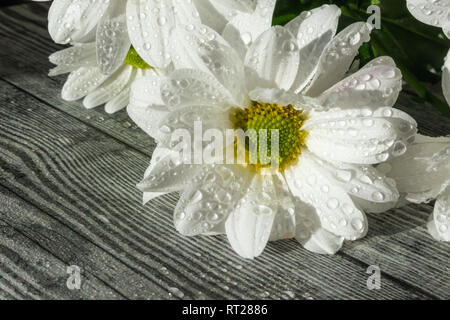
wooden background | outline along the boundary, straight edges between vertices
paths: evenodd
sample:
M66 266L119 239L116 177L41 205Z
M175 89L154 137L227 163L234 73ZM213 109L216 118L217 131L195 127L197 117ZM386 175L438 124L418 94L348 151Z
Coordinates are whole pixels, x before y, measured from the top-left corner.
M364 240L348 243L336 256L325 256L309 253L293 240L270 243L261 257L253 261L241 260L231 249L225 236L186 238L179 235L173 228L172 214L178 195L172 194L153 201L145 207L141 205L141 193L135 188L149 162L155 143L128 120L125 112L109 117L102 108L86 111L79 102L71 103L60 100L60 90L66 76L51 78L46 75L51 66L47 55L61 48L50 41L46 28L47 4L10 4L0 8L0 299L303 299L450 299L449 244L435 242L428 234L424 225L432 209L431 205L414 205L382 214L369 214L370 232ZM419 120L421 132L430 135L446 135L450 133L450 121L440 116L429 107L415 103L410 98L401 97L398 107L408 111ZM382 270L381 289L369 291L366 286L368 265L378 265ZM81 290L69 290L66 285L69 265L78 265L82 270Z

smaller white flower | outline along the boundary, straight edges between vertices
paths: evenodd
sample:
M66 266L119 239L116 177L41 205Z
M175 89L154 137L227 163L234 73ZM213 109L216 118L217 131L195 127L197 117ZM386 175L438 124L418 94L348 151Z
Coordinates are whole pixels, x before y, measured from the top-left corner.
M200 19L208 22L216 31L226 33L244 53L254 39L271 26L271 19L275 6L275 0L255 0L236 1L200 0L181 2L171 5L173 0L164 0L158 1L144 0L139 2L124 0L106 1L68 0L54 0L49 13L49 30L52 37L58 43L76 42L73 47L58 52L50 56L50 61L58 66L50 72L51 76L72 72L62 91L63 99L71 101L85 97L83 102L86 108L93 108L106 102L106 112L113 113L125 107L128 103L130 87L134 80L144 76L162 73L162 68L171 69L173 65L177 66L189 56L189 52L183 50L175 51L172 34L175 24L188 33L200 26ZM80 43L91 38L92 42ZM151 67L159 67L158 72ZM172 65L172 53L175 60Z
M129 103L130 91L131 86L134 81L144 76L157 76L162 72L154 69L143 60L132 47L130 47L125 58L117 70L113 73L109 75L103 74L101 68L97 65L96 54L96 46L94 42L84 44L79 44L55 53L49 57L50 61L58 66L50 71L49 75L54 76L70 72L68 79L62 89L62 99L69 101L73 101L84 98L83 105L89 109L105 104L105 110L109 113L114 113L126 107Z
M426 24L442 28L445 35L450 39L450 0L407 0L407 5L408 9L415 18ZM442 80L443 93L448 103L450 103L450 52L449 50L442 70L443 71Z
M192 1L185 1L163 0L159 1L151 0L132 1L124 0L53 0L48 16L48 30L54 42L62 44L73 43L84 43L92 41L96 41L96 58L103 73L112 74L119 68L128 51L131 43L142 58L153 66L160 68L165 68L171 63L170 48L170 43L166 40L172 29L177 25L200 24L200 16Z
M176 27L181 27L189 30L197 25L206 24L221 34L225 29L230 36L240 38L242 33L246 43L250 43L252 39L259 35L257 31L259 26L263 25L269 27L271 22L271 18L275 5L275 0L197 0L193 1L181 0L142 0L138 1L126 0L53 0L48 17L48 30L53 40L59 44L96 42L96 52L98 64L104 74L111 74L119 68L131 44L144 60L153 66L159 68L167 68L176 57L172 55L171 50L172 43L168 40L172 31ZM250 30L244 33L240 31L248 28Z
M398 190L404 194L406 200L415 203L425 203L437 198L433 214L430 217L428 224L428 229L431 235L436 239L442 241L450 241L450 137L443 137L435 138L417 135L415 142L411 145L403 156L391 159L388 163L382 164L377 168L396 181Z

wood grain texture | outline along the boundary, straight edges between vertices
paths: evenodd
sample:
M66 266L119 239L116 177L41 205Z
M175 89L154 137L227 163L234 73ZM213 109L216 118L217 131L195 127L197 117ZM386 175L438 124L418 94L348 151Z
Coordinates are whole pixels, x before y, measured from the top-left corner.
M38 265L45 271L54 270L56 265L63 272L57 277L47 275L48 281L43 283L43 293L53 290L57 298L83 298L120 299L125 297L140 298L151 297L159 290L142 275L135 272L96 246L65 226L20 198L15 194L0 186L0 201L2 205L0 222L5 224L4 234L9 235L7 239L12 239L11 235L17 235L26 240L27 244L31 243L30 248L25 251L21 245L16 252L11 249L15 246L9 246L5 243L1 254L12 253L26 254L37 259L37 263L30 262L22 265ZM82 270L83 278L82 283L87 286L80 291L76 290L72 291L68 290L66 285L67 275L67 266L78 265ZM130 283L139 283L141 288L130 286ZM36 281L40 281L40 275L36 275ZM13 238L15 244L22 244ZM90 284L91 278L95 280L94 284ZM12 269L17 270L16 266L12 265Z
M412 206L378 215L369 215L370 229L368 236L363 240L346 244L338 255L331 257L312 254L303 249L293 240L269 244L263 255L254 261L243 261L232 252L225 237L184 238L177 234L172 225L172 213L178 195L169 195L153 201L146 207L140 206L140 193L133 187L145 171L154 143L138 129L131 127L125 113L110 117L100 109L86 111L79 102L69 103L58 98L65 77L50 78L46 74L51 65L46 57L61 47L52 44L45 28L46 5L34 4L0 9L0 38L5 45L0 48L0 120L0 182L6 189L0 189L8 199L18 198L17 207L28 208L37 215L21 215L11 209L4 223L13 228L63 265L72 261L82 266L87 275L99 283L99 293L107 286L111 292L126 298L245 298L292 298L292 292L297 299L330 298L380 299L385 298L449 298L448 245L431 240L423 226L432 209L430 205ZM433 135L450 134L450 122L433 111L423 113L423 105L401 97L398 106L417 118L423 133ZM25 290L34 287L32 283L20 286L0 272L0 298L45 298L47 294L56 294L39 287L37 292ZM366 268L373 264L379 265L383 273L381 290L368 291ZM0 266L1 271L15 268L9 263ZM70 244L66 244L61 234L70 239ZM87 290L79 298L90 297Z

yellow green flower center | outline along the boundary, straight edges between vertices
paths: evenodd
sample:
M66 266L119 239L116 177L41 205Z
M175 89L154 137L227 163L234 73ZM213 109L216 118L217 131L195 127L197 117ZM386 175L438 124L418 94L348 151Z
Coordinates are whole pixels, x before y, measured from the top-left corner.
M235 129L241 129L245 132L253 131L253 134L249 134L245 146L249 159L258 159L255 165L257 169L270 167L274 162L268 163L267 158L272 158L272 148L271 144L272 138L272 134L276 134L278 141L278 159L275 159L275 164L282 170L295 161L301 153L302 148L305 144L305 140L307 133L301 129L306 118L302 111L295 109L292 105L284 106L273 104L257 102L253 101L251 105L245 109L236 109L232 114L232 120ZM257 148L250 148L250 142L258 144ZM258 148L263 141L267 147L265 148ZM266 135L265 138L262 134Z
M148 69L153 68L148 64L142 59L134 48L135 47L131 46L124 61L127 64L139 69Z

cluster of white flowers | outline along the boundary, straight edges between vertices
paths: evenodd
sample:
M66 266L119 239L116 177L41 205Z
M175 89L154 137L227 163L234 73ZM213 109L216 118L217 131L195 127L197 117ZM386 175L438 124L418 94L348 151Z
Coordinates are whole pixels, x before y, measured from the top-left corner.
M55 42L73 45L50 56L50 61L58 66L49 72L53 75L71 72L62 90L62 97L67 100L84 99L83 103L89 109L106 103L106 111L112 113L127 107L128 114L142 129L157 141L150 166L138 188L144 192L144 203L167 193L180 192L181 197L174 214L175 228L186 236L226 234L233 249L242 257L253 258L261 254L268 241L295 237L306 249L323 254L334 254L342 247L344 240L355 240L364 236L369 228L365 212L384 212L408 201L418 203L438 199L429 226L430 233L439 240L450 241L450 138L431 138L418 135L416 121L394 106L402 86L402 74L390 57L379 57L355 72L352 67L361 44L370 40L371 26L365 22L355 23L336 33L341 10L332 4L302 13L284 27L271 25L276 0L54 0L49 13L49 32ZM171 139L173 132L182 129L195 135L194 121L201 121L204 127L221 131L232 129L279 129L280 162L276 170L263 164L193 164L184 160ZM224 152L249 149L234 140L223 147Z

